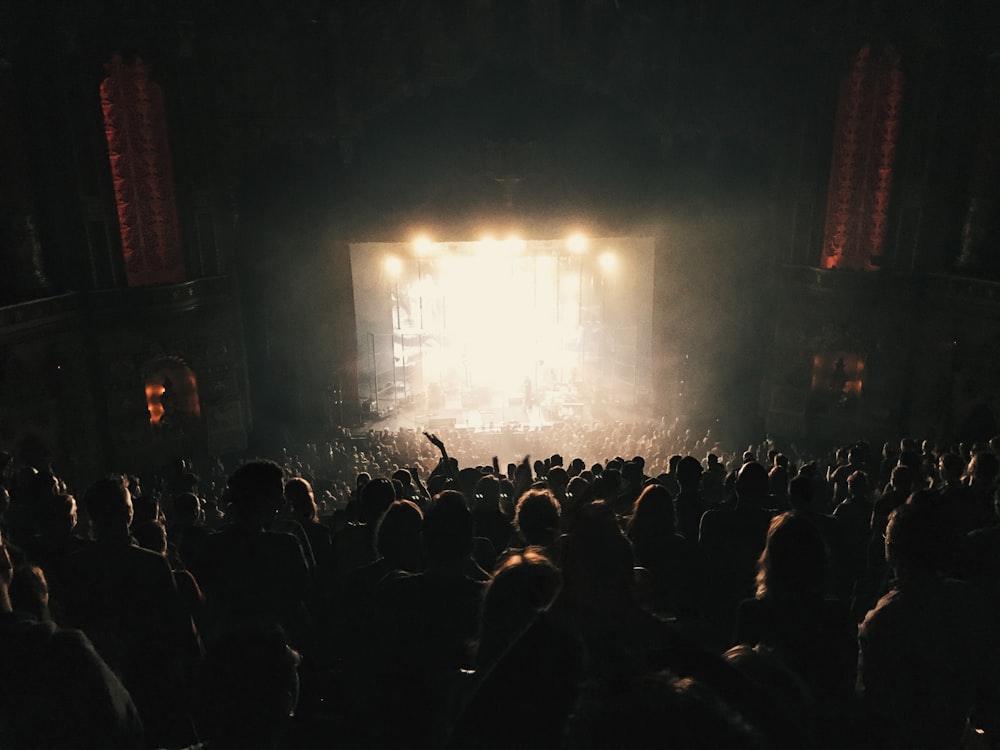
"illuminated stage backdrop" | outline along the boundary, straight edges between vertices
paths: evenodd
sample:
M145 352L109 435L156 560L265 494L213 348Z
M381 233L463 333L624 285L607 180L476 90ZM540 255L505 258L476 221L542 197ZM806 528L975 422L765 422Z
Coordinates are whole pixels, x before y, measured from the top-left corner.
M412 408L416 421L445 420L474 427L508 423L537 424L590 413L596 402L611 401L634 404L651 379L651 347L653 239L647 238L572 239L568 240L486 240L471 242L358 243L351 246L359 358L359 398L379 414Z

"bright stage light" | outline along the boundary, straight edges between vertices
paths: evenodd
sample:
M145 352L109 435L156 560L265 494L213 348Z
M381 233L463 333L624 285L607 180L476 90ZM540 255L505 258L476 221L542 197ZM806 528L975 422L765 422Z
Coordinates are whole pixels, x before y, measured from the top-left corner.
M425 235L420 235L414 239L413 246L415 253L419 256L426 256L431 254L433 250L433 242Z
M587 245L587 239L583 234L575 233L568 238L567 243L569 250L574 253L581 253L585 252Z
M389 255L384 259L384 266L387 273L393 277L398 277L402 271L402 262L398 257Z
M522 252L526 247L526 242L517 235L515 234L511 234L506 238L504 245L506 250L511 253L514 254Z
M612 251L606 251L600 255L600 264L603 271L607 272L611 272L617 267L617 257Z

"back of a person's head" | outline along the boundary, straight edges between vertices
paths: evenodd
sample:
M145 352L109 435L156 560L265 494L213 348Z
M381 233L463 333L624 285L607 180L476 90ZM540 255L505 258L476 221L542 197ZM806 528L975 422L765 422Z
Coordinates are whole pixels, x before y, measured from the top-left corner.
M895 571L897 578L910 580L934 575L941 570L946 541L937 506L939 499L937 492L930 490L913 493L906 503L896 508L890 515L885 535L886 557L891 568Z
M947 481L958 481L963 475L966 465L961 456L955 453L947 453L940 458L939 462L943 477Z
M517 504L515 514L515 525L521 533L528 545L534 545L545 546L553 543L558 532L561 507L559 502L551 491L546 489L530 489L522 495Z
M864 471L854 471L847 477L847 483L848 493L854 497L863 498L867 495L868 489L868 478Z
M264 516L273 515L280 507L283 501L284 472L278 464L269 460L253 460L244 464L234 471L227 483L229 502L241 512L247 512L255 515L260 514Z
M492 475L485 475L476 483L475 490L476 507L485 509L496 510L499 506L501 490L500 482L498 478Z
M561 541L560 559L564 582L567 589L572 591L577 601L584 604L594 604L599 606L609 600L631 595L634 565L632 546L622 533L613 507L605 501L597 500L583 507L572 531L564 536Z
M407 491L407 497L412 484L412 475L405 469L400 468L394 471L391 477L394 481L398 481Z
M789 503L794 510L807 510L811 507L813 498L813 481L810 477L800 475L793 479L789 484Z
M769 479L767 471L761 464L755 461L751 461L744 464L739 471L735 483L735 490L740 500L749 499L760 501L769 493Z
M634 542L667 538L675 532L675 524L673 500L668 490L660 483L653 483L646 486L636 499L628 526L628 537Z
M49 620L49 588L44 572L40 567L33 565L17 565L13 571L9 591L10 598L13 611L29 614L39 620Z
M547 475L547 480L550 486L557 495L564 493L569 481L569 476L566 470L561 465L550 468Z
M534 548L529 547L522 552L508 557L496 571L483 592L477 660L480 665L488 663L501 654L504 648L510 645L520 632L529 625L537 613L548 608L555 598L561 584L561 577L558 569L551 560Z
M970 461L967 472L970 477L977 482L990 483L995 482L1000 471L1000 461L998 461L997 455L991 452L983 450L974 453Z
M676 479L679 485L685 489L696 489L700 483L704 470L700 461L693 456L688 455L681 459L678 463L676 469Z
M794 512L780 514L772 520L767 536L765 548L758 562L757 587L757 598L770 596L792 601L811 601L823 597L827 591L829 572L828 554L823 537L814 523L807 518Z
M132 524L131 535L140 547L160 555L165 555L168 548L166 529L160 521L152 520L147 520Z
M295 477L286 481L284 489L285 497L291 507L293 513L296 518L312 521L316 520L317 514L317 507L312 486L306 479Z
M473 519L464 495L456 490L446 490L436 496L424 515L423 526L424 547L429 565L458 566L471 554L473 539Z
M374 524L379 518L397 498L395 487L391 480L379 477L367 482L360 491L358 506L358 520L365 524Z
M407 569L418 566L421 557L422 541L423 514L416 504L408 500L397 500L392 503L379 520L376 528L375 545L379 554L393 565L407 565Z
M633 462L629 461L623 464L622 469L622 477L625 482L632 485L636 485L642 482L643 474L643 470L641 466Z
M471 504L474 498L476 486L483 476L483 473L474 467L467 467L460 470L459 475L459 488L465 496L467 500Z
M897 490L908 493L912 489L914 482L914 470L908 466L901 464L897 464L893 469L890 476L890 482L892 487Z
M43 496L38 502L38 519L39 529L44 535L61 536L71 533L77 524L77 509L74 497L68 493Z
M674 454L669 457L668 461L669 473L675 473L679 464L684 457L679 454Z
M184 492L176 495L172 498L174 519L181 524L193 524L198 521L201 515L201 501L195 494L188 492Z
M600 476L596 477L591 487L594 498L608 501L612 501L618 497L621 489L621 474L616 470L610 469L603 472Z
M88 488L84 496L84 505L89 516L94 524L98 526L127 524L131 523L133 512L131 498L124 475L113 475L97 481Z

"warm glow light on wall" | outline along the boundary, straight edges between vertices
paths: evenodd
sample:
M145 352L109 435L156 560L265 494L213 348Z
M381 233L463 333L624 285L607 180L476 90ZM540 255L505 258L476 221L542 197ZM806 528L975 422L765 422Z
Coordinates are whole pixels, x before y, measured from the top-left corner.
M164 413L164 409L160 401L161 397L165 391L165 387L161 384L147 384L145 389L147 401L147 406L150 416L150 423L155 425L159 423Z
M588 244L586 237L579 233L577 233L570 236L567 241L567 246L571 252L579 254L585 252Z
M824 352L814 356L812 380L811 387L814 392L828 391L836 395L859 396L862 392L865 364L863 359L858 354L843 352Z
M398 277L402 270L402 262L398 257L390 255L386 257L384 262L385 268L388 274L393 277Z

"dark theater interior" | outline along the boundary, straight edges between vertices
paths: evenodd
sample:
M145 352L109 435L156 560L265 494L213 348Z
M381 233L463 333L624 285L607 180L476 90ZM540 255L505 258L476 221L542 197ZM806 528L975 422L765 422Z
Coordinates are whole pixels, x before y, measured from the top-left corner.
M961 537L940 558L948 579L983 587L1000 603L1000 503L993 508L1000 445L1000 3L995 0L0 0L0 571L37 570L57 635L75 629L129 706L115 732L88 719L104 710L91 701L65 711L99 740L43 739L37 689L4 677L10 649L0 622L0 703L32 705L10 731L0 707L0 748L1000 748L1000 655L983 645L978 662L992 678L930 678L935 661L911 672L936 685L921 693L873 667L891 632L889 612L873 617L919 564L889 554L891 534L923 533L921 513ZM199 603L187 615L195 633L150 635L161 647L138 678L132 639L103 637L83 600L136 590L138 578L89 577L66 543L45 541L53 496L72 506L73 538L100 546L110 527L142 547L139 518L162 527L177 594ZM285 483L277 524L260 533L312 539L307 628L274 602L294 589L272 550L273 608L282 631L241 631L217 648L234 560L256 546L201 541L196 563L173 537L185 500L193 496L199 521L212 538L245 523L277 466ZM472 594L406 583L428 574L376 548L375 527L393 526L364 483L396 482L395 506L407 503L423 516L428 570L435 570L435 519L462 513L476 519ZM805 514L839 519L845 541L825 536L829 597L776 615L766 574L782 567L781 537ZM621 540L632 547L635 575L628 602L673 628L665 646L642 651L644 673L623 666L658 635L630 615L584 618L598 611ZM851 698L830 698L830 665L806 660L801 632L837 654L834 632L842 615L850 620ZM741 512L759 463L767 481L746 566L727 589L726 555L747 546L719 514ZM925 608L964 613L941 652L957 664L981 619L976 602L950 589ZM277 722L241 691L298 668L293 701ZM671 541L655 545L634 528L651 485L670 503ZM114 526L102 513L100 483L126 475L130 528ZM488 548L481 475L500 487L496 516L513 535L493 538ZM510 598L502 648L489 639L489 593ZM533 537L527 492L555 501L556 519ZM292 477L309 480L310 523L294 521ZM194 707L177 696L211 684L216 693L244 697ZM262 671L234 676L241 647L286 653L251 660ZM605 538L593 506L617 516L619 535ZM809 576L809 551L789 546L801 578ZM685 485L683 461L697 462L701 490ZM905 730L885 716L939 716ZM374 642L392 612L393 648ZM584 658L568 646L562 627L577 633ZM459 659L445 642L479 643ZM747 635L777 629L796 643Z

